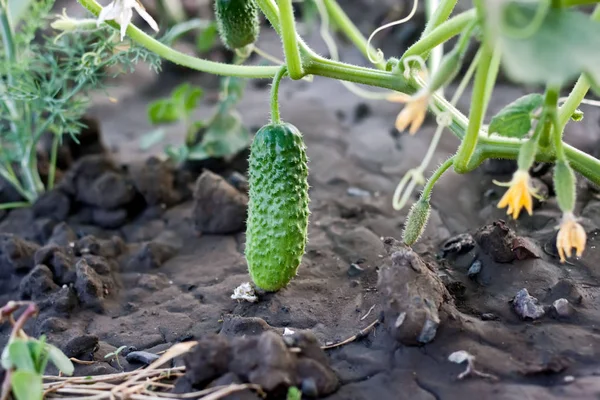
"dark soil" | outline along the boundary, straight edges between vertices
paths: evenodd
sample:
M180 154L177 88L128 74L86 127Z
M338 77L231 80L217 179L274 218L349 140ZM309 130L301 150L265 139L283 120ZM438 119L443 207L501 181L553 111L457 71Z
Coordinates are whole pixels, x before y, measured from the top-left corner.
M113 91L123 105L98 101L91 114L101 121L102 136L91 133L81 149L67 142L60 154L61 179L58 187L41 197L33 207L0 214L0 304L17 298L37 301L41 314L25 328L30 335L45 335L69 356L97 363L76 366L76 375L104 374L134 369L154 360L157 353L180 341L199 340L197 347L173 364L186 364L188 372L175 386L178 393L234 382L260 383L274 398L283 398L287 387L294 384L308 396L331 399L461 399L465 398L597 399L600 395L600 308L598 302L600 294L600 199L595 189L580 181L578 212L590 237L583 258L560 265L554 244L559 215L547 169L539 168L536 176L551 198L515 222L495 207L503 189L494 186L491 179L508 180L515 164L493 162L463 177L449 172L434 188L432 216L422 239L410 250L393 239L400 237L408 209L397 212L391 208L391 195L402 174L420 162L436 126L431 119L414 138L392 132L398 105L365 101L352 95L336 82L318 78L313 82L283 82L281 115L304 133L310 159L311 213L308 248L295 281L278 293L260 294L258 303L232 301L232 290L249 279L243 253L247 188L242 167L201 172L180 169L149 154L161 154L160 145L145 153L139 149L138 138L147 131L144 108L149 99L163 95L169 88L159 88L143 70ZM239 109L248 127L260 127L268 117L268 85L250 85ZM585 109L585 119L567 128L567 139L585 151L594 151L600 138L599 111ZM475 368L498 378L456 378L467 367L447 361L449 355L462 349L475 357ZM491 100L491 114L524 92L509 86L499 86ZM448 133L437 150L436 163L455 151L458 142ZM261 47L277 54L278 39L264 31ZM19 196L0 181L0 200L15 201ZM355 335L356 341L324 351L320 347ZM184 132L177 125L167 140L177 144ZM118 361L104 356L122 346L127 346ZM359 62L357 50L343 50L345 60ZM8 330L0 328L0 346L5 346ZM229 398L256 399L250 391ZM212 81L210 77L194 75L183 79ZM322 51L318 36L308 42ZM362 329L378 320L373 330L359 334ZM469 100L466 94L459 106L465 110Z

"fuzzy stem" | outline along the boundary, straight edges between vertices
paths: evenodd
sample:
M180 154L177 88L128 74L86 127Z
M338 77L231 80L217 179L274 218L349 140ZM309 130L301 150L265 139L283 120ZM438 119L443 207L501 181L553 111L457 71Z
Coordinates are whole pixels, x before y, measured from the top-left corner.
M475 76L474 85L469 116L469 121L466 134L457 152L457 156L454 165L455 172L462 173L466 172L468 163L474 152L479 138L479 133L485 113L487 105L485 99L487 88L489 84L488 73L489 72L493 56L493 50L484 43L481 49L482 52Z
M288 72L287 66L282 66L274 77L271 90L271 124L281 124L279 101L279 91L280 83L282 79Z
M428 180L425 186L421 195L421 199L429 199L431 195L432 190L435 184L448 169L453 165L455 159L455 155L444 162L432 175Z

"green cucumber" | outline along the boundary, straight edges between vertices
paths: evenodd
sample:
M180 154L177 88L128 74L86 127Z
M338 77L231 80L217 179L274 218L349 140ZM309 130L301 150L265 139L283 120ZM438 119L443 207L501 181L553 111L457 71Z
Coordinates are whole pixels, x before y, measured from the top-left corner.
M215 0L215 15L217 23L217 27L222 41L227 48L232 50L242 48L255 42L259 33L259 13L258 8L254 0Z
M302 135L296 127L288 123L274 123L263 126L257 133L252 143L249 161L249 185L250 185L245 253L250 274L255 285L266 291L276 291L286 286L295 275L305 250L309 213L308 178L307 158Z

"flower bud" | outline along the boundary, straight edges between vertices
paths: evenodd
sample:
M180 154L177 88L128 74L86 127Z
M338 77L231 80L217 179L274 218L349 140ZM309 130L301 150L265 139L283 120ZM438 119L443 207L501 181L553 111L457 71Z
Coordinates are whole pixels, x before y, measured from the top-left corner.
M575 206L576 194L576 179L573 171L566 161L562 160L556 162L554 170L554 188L558 204L562 212L572 212Z
M405 228L403 234L403 239L404 243L410 246L418 240L424 231L429 218L431 206L430 206L429 199L421 198L413 205L407 217Z

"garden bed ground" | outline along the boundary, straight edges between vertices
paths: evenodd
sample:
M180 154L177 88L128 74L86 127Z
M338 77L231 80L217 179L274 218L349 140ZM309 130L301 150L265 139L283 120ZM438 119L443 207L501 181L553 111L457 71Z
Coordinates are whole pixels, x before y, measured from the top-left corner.
M315 82L285 82L282 86L282 117L304 133L310 159L311 213L308 248L296 279L284 291L259 296L258 303L232 301L233 289L249 279L243 254L244 236L239 226L239 211L244 202L243 185L226 170L215 170L238 185L240 191L228 191L217 199L213 177L196 182L197 172L175 170L148 155L160 152L160 145L146 152L139 149L139 137L148 130L144 106L183 79L216 86L214 77L191 75L152 82L155 77L141 70L112 92L119 104L99 100L91 113L101 121L102 140L109 153L78 158L64 176L60 186L32 208L12 211L0 218L0 303L27 297L39 302L42 313L26 327L29 334L45 334L69 356L97 362L76 367L76 375L108 374L140 367L143 363L126 356L134 350L158 353L183 340L202 340L207 352L227 345L213 333L230 339L271 330L281 335L285 329L312 332L321 345L338 342L354 335L384 314L385 321L355 341L314 356L320 366L310 369L319 390L340 385L327 399L460 399L467 395L474 398L597 399L600 394L600 287L600 197L581 180L578 210L590 235L584 258L560 266L553 244L560 215L553 198L537 207L532 217L525 215L515 222L495 207L503 189L493 186L492 179L509 180L512 164L493 162L463 177L449 172L434 188L432 216L424 236L413 248L431 268L427 268L410 253L389 257L397 248L388 237L400 238L407 209L396 213L391 207L391 196L400 176L421 161L436 125L431 119L415 137L395 134L392 124L398 109L394 104L364 101L350 94L337 82L316 77ZM396 297L409 315L420 306L401 301L416 297L435 301L442 320L432 343L414 346L423 321L407 321L414 331L399 332L395 326L398 308L389 302ZM254 130L268 119L268 85L250 85L239 108L245 123ZM585 108L585 119L567 128L568 141L589 152L600 146L600 112ZM272 347L247 342L246 358L270 359L272 364L252 379L261 382L287 367ZM536 299L545 315L535 320L524 320L515 312L513 299L523 287ZM466 366L450 363L447 356L461 349L473 354L476 368L499 379L474 378L456 379ZM508 85L498 87L492 98L491 114L523 92ZM458 143L448 132L436 153L436 164L454 152ZM479 240L463 239L462 252L445 241L465 232ZM265 33L260 46L275 51L279 39ZM198 380L206 385L227 371L218 369ZM231 227L233 234L207 234L207 228ZM126 345L118 363L104 355ZM557 310L551 305L560 298L568 299L570 306ZM182 137L176 126L167 140L176 144ZM378 285L379 270L395 279ZM478 274L467 273L477 259L482 267ZM347 51L344 59L358 62L358 53ZM0 329L0 345L4 347L8 329ZM325 365L329 364L337 377L330 376ZM230 375L218 382L227 383L235 379ZM256 398L248 393L232 398ZM546 174L539 180L549 188Z

